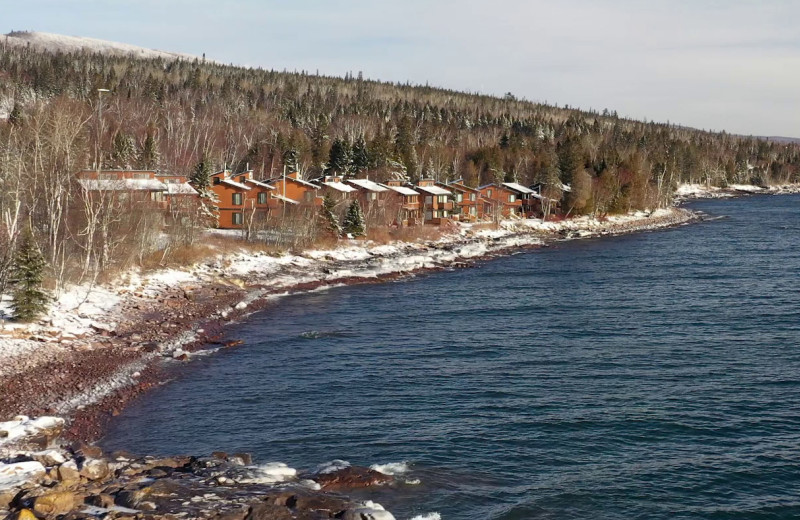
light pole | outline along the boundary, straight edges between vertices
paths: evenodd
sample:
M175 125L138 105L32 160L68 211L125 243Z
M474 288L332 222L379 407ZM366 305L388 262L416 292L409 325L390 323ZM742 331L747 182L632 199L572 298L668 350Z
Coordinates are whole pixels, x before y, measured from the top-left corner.
M110 92L110 90L105 88L97 88L98 96L98 113L97 130L96 153L96 165L98 176L101 168L100 159L100 143L101 139L102 117L102 94L105 93Z

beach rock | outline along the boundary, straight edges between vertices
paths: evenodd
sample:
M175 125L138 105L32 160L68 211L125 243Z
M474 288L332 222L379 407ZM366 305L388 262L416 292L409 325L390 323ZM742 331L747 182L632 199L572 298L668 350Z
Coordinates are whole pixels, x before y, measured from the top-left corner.
M70 491L59 491L36 497L33 504L33 511L38 515L45 516L62 514L70 512L82 502L82 499Z
M99 493L101 494L92 495L88 497L85 501L85 503L96 507L100 507L106 509L110 508L115 505L114 497L109 494Z
M340 490L362 488L393 483L394 481L393 477L365 467L351 466L327 473L323 473L310 476L310 479L318 483L323 490Z
M81 476L91 481L95 481L103 479L109 475L109 467L106 461L99 459L86 459L80 471Z
M381 505L368 501L360 507L353 509L347 510L343 515L339 517L343 520L396 520L392 514L384 509Z
M242 301L238 303L234 306L235 311L236 310L242 310L246 309L248 305L246 302Z
M80 481L80 471L78 468L77 463L73 460L69 460L58 467L57 473L58 479L62 481L62 483L69 485L70 483Z
M38 520L34 513L28 509L23 509L13 514L8 517L9 520Z
M56 466L65 463L67 459L64 454L57 450L45 450L47 451L37 452L31 455L34 460L41 463L43 466L50 467Z
M285 507L278 506L262 503L251 507L244 520L291 520L294 518L291 512Z

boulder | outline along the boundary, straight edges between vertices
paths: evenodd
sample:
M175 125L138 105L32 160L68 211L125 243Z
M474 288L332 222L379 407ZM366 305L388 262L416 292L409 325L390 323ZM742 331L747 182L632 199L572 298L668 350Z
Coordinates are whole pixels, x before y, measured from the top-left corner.
M371 501L368 501L361 506L347 511L340 517L343 520L396 520L394 516L380 505Z
M47 467L53 467L64 463L67 459L61 451L55 450L46 450L31 454L32 458Z
M72 510L82 503L82 499L72 492L68 491L59 491L36 497L33 504L33 509L36 514L43 516L63 514Z
M329 490L333 489L337 490L361 488L387 484L394 482L393 477L365 467L352 466L339 469L335 471L313 475L310 478L320 484L322 490Z
M84 462L80 471L80 475L91 481L95 481L105 479L109 474L109 467L107 461L100 459L86 459Z
M8 517L11 520L38 520L34 513L28 509L23 509Z
M76 482L80 480L80 472L75 461L74 460L70 460L58 466L57 475L59 480L63 483L67 485Z
M291 512L287 508L264 503L260 503L252 506L244 520L291 520L294 518Z

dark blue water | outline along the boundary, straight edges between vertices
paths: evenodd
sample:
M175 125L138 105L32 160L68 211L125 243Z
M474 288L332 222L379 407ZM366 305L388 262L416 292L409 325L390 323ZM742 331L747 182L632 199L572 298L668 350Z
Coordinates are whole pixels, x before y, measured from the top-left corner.
M191 364L181 379L146 396L117 417L103 445L150 453L206 453L216 450L253 452L261 462L278 460L303 469L337 457L360 465L407 461L421 484L371 495L402 519L437 510L445 520L555 518L663 519L688 518L727 519L800 518L800 305L797 298L800 263L800 196L780 196L694 203L693 208L730 218L652 233L573 242L481 264L476 268L430 274L403 282L350 287L284 299L231 331L231 337L244 339L247 345Z

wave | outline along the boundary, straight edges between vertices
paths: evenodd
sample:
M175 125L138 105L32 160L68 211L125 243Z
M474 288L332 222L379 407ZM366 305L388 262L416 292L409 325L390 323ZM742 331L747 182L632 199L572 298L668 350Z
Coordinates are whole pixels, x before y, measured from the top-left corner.
M340 330L322 331L317 331L313 330L304 332L299 335L301 338L308 339L335 338L352 337L356 336L354 334L349 332Z

